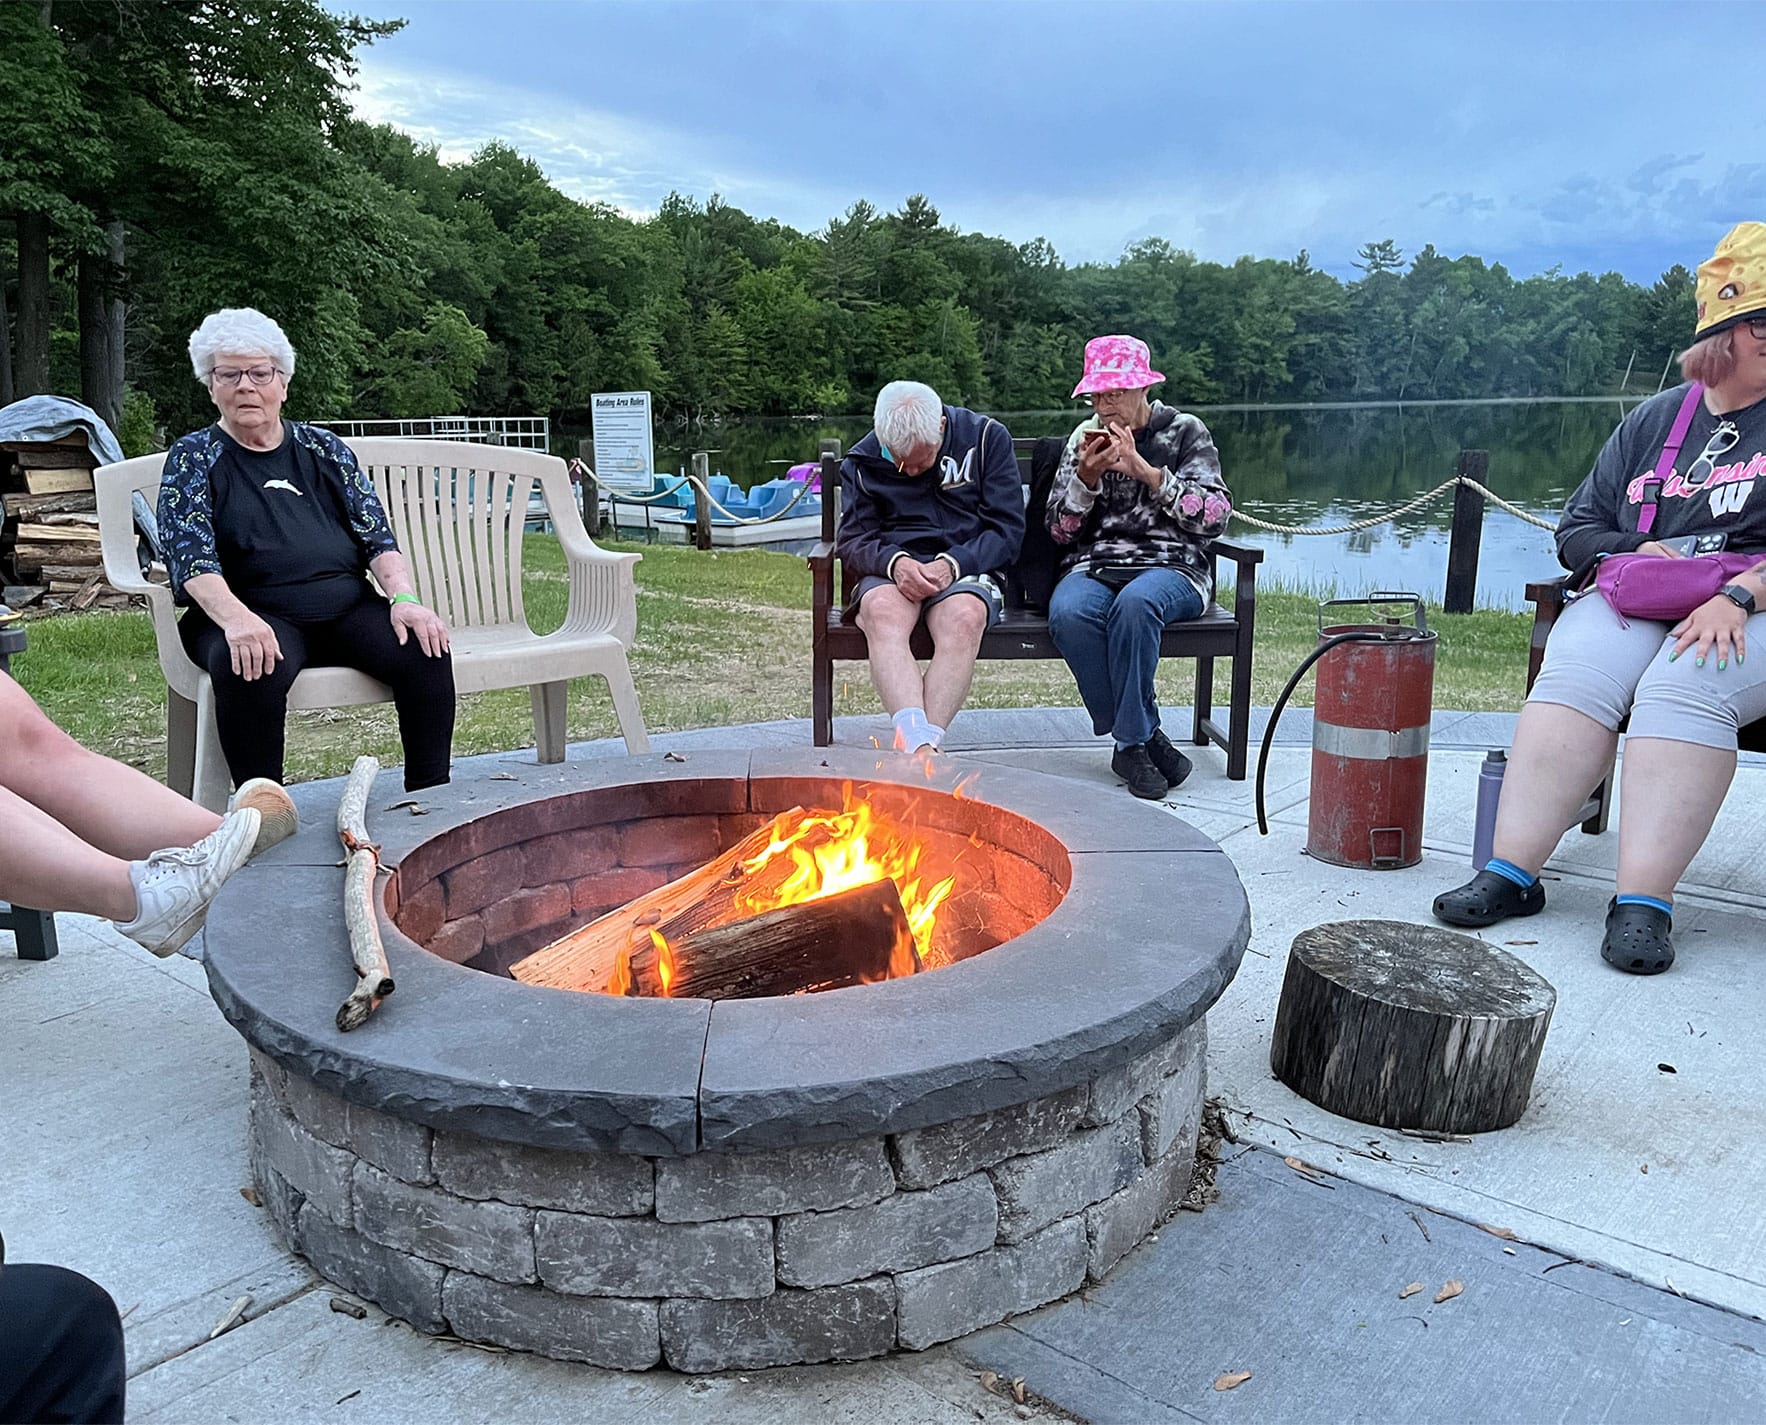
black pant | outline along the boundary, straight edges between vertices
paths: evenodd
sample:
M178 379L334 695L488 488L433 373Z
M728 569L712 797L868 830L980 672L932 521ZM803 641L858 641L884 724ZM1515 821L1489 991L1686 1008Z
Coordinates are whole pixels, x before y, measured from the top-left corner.
M123 1330L116 1305L108 1293L91 1280L68 1269L48 1265L26 1264L0 1266L0 1422L122 1422L126 1377Z
M404 788L412 791L449 782L451 739L455 716L455 690L450 656L429 657L412 634L400 645L391 625L386 602L370 592L340 617L319 621L296 620L260 613L275 633L282 655L268 674L249 682L232 672L231 655L224 633L200 608L191 608L179 622L180 636L193 661L208 672L214 687L218 734L236 786L256 776L283 781L287 695L295 678L308 664L346 666L366 673L392 687L405 757Z

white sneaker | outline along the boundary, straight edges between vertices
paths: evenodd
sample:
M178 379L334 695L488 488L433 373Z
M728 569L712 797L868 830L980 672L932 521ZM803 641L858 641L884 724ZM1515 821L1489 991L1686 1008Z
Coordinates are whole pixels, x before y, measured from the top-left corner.
M203 924L209 904L227 879L248 860L262 823L257 808L247 807L227 814L218 830L191 846L158 850L144 860L129 863L130 878L137 896L137 916L130 922L117 924L117 929L158 957L167 957L181 948Z
M236 811L250 806L260 813L261 826L249 856L255 857L293 834L299 827L298 813L289 795L281 785L267 778L253 778L242 784L231 800L230 810Z

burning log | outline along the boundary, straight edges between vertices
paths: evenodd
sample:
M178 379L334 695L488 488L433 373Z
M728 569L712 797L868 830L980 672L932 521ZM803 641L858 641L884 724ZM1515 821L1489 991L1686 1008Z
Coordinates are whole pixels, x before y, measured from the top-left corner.
M713 999L746 998L841 987L913 973L920 967L896 884L886 880L814 900L790 905L741 920L694 930L677 938L673 921L661 925L628 963L634 992L645 995Z
M600 990L606 987L621 956L632 955L651 944L649 932L666 922L677 923L677 935L711 923L718 918L734 919L739 916L735 903L736 890L745 880L741 864L763 854L772 843L775 822L756 831L706 865L632 901L513 964L511 977L523 982L573 990Z
M849 806L838 812L790 809L711 862L567 935L513 965L511 975L522 982L589 992L690 994L716 998L823 987L916 972L920 947L930 935L934 914L954 887L954 874L937 879L921 865L924 842L875 818L867 805ZM731 983L773 988L723 990L723 971L704 970L709 989L687 989L665 981L659 940L672 948L684 978L693 978L683 966L691 948L705 944L708 956L741 960ZM754 966L756 957L789 959L801 967L795 983ZM805 961L799 947L812 940L824 945L822 966ZM850 949L842 943L847 934L860 937ZM762 921L759 941L747 940ZM771 919L790 909L802 914ZM869 922L861 933L853 921Z
M336 1013L337 1029L347 1032L365 1023L380 1001L393 992L394 986L372 903L372 891L379 864L379 848L369 841L365 826L365 802L380 765L374 757L357 757L340 800L337 816L338 835L347 853L344 893L345 918L358 984Z

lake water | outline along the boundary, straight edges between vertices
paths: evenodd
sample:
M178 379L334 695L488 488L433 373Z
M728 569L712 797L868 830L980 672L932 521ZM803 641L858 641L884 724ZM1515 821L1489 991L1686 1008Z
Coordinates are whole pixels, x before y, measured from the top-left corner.
M1347 524L1386 512L1452 477L1460 449L1489 451L1488 488L1529 512L1554 521L1568 493L1584 478L1605 439L1636 398L1592 400L1260 408L1193 408L1207 423L1221 452L1223 472L1239 509L1270 522L1307 528ZM1266 550L1262 577L1293 587L1348 596L1380 589L1412 590L1438 598L1444 590L1451 490L1430 506L1395 521L1349 535L1303 536L1264 532L1235 519L1228 537ZM711 465L743 487L777 477L787 465L814 458L821 439L855 442L870 426L863 418L826 420L749 420L691 430L664 426L655 433L658 470L685 470L694 450L711 450ZM1550 533L1487 506L1476 596L1480 607L1519 608L1525 582L1559 572ZM1014 436L1065 434L1084 413L1072 410L1002 414Z

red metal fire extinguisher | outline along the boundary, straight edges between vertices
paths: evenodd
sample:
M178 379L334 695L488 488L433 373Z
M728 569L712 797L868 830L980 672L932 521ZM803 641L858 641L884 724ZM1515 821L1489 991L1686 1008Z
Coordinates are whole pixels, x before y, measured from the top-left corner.
M1281 710L1306 670L1318 662L1315 704L1307 853L1331 864L1362 869L1394 869L1417 864L1421 858L1434 666L1437 634L1428 627L1421 597L1411 593L1377 592L1361 599L1326 600L1319 605L1319 645L1295 672L1278 699L1263 739L1256 785L1259 830L1267 835L1263 796L1265 766ZM1337 623L1334 611L1346 605L1371 609L1375 622Z

